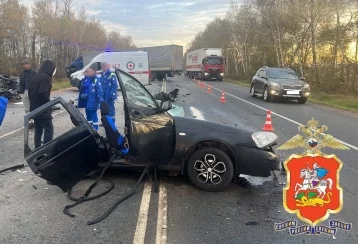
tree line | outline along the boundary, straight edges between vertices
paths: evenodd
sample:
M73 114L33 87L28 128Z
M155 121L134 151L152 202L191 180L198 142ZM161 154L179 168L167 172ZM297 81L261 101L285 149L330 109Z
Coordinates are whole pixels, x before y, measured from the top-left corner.
M107 33L105 27L99 20L89 17L84 7L80 11L76 12L72 5L72 0L36 0L30 9L20 3L19 0L0 0L0 74L7 75L18 75L21 70L19 63L24 59L29 59L33 64L35 68L38 68L41 62L46 59L53 60L57 67L57 77L65 77L65 68L69 63L83 52L98 50L114 49L135 47L131 36L124 36L117 32L113 32Z
M336 93L358 93L357 87L358 63L358 2L353 0L251 0L243 3L232 2L224 18L218 18L207 24L206 29L197 34L189 46L188 51L208 47L222 47L227 61L227 74L231 77L246 80L251 80L256 71L262 66L283 67L289 67L293 69L307 81L315 90Z

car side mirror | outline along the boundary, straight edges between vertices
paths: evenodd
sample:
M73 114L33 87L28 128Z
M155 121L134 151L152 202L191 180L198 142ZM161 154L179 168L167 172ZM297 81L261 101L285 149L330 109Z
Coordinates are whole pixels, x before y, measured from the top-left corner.
M304 77L300 77L300 80L304 81L306 79Z
M267 80L267 77L263 76L260 76L260 78Z
M171 109L172 109L172 103L169 99L169 101L162 101L161 104L160 108L161 112L165 112Z

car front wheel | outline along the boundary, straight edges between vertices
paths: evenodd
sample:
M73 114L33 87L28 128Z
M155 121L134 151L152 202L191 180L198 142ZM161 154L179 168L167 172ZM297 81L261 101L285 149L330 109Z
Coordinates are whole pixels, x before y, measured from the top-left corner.
M299 98L298 101L299 104L305 104L307 101L307 97L301 97L303 98Z
M256 97L254 85L253 83L250 90L250 93L252 97Z
M263 95L263 98L265 102L270 102L271 100L271 95L269 94L268 87L265 87Z
M233 178L234 170L232 162L230 158L226 153L219 149L215 148L204 148L195 152L190 158L187 167L188 176L193 184L200 189L206 191L215 192L220 191L224 189L229 185Z

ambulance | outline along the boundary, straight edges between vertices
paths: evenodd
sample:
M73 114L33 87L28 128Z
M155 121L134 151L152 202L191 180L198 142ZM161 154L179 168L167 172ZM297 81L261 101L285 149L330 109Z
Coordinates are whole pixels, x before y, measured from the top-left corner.
M105 52L100 54L95 57L82 69L71 74L70 79L70 84L74 87L80 88L81 82L84 77L84 73L87 69L91 67L97 72L98 76L100 76L101 70L101 63L104 62L108 63L111 67L112 72L115 68L119 68L124 71L131 75L141 82L144 85L150 85L149 59L147 51L136 51L134 52Z

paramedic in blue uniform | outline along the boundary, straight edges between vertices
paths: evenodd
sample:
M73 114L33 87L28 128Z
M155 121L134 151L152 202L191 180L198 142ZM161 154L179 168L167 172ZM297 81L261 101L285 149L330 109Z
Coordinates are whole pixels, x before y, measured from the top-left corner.
M115 123L115 106L114 104L117 97L118 81L116 76L114 72L110 71L110 67L107 63L103 62L101 65L102 71L101 79L103 84L103 87L104 99L107 103L109 106L109 115L113 120Z
M80 90L78 102L78 108L85 108L86 116L88 122L92 125L94 129L98 131L99 127L98 120L97 111L99 108L99 104L104 101L103 96L103 91L101 81L100 79L96 77L96 73L94 69L90 68L87 70Z

